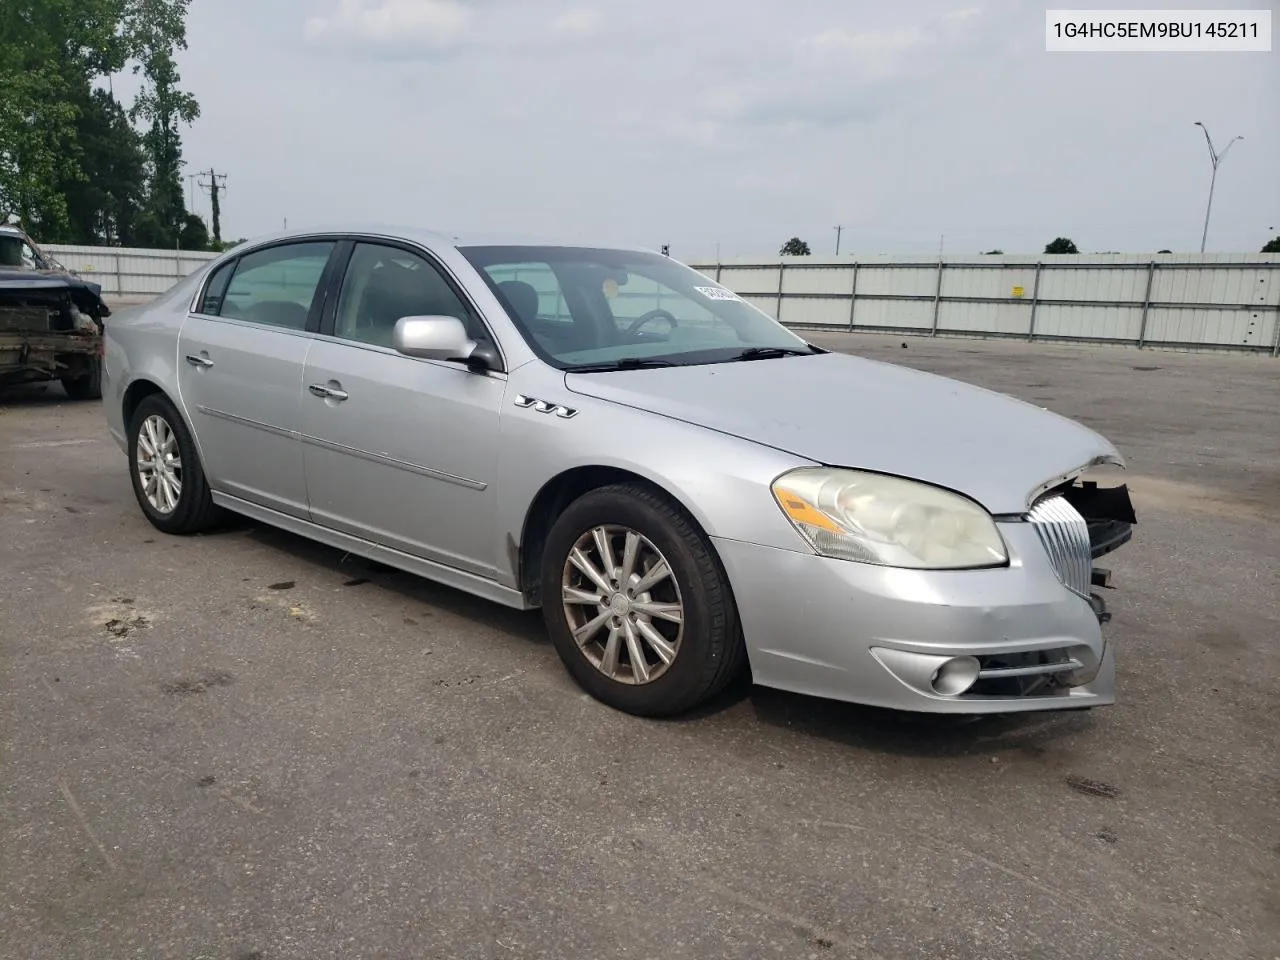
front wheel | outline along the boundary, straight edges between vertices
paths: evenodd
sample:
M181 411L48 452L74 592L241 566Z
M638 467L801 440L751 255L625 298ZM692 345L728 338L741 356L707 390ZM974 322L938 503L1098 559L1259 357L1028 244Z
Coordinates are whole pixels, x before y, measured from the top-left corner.
M617 484L591 491L570 505L552 526L542 560L541 581L544 619L558 654L575 680L596 699L623 712L645 716L681 714L713 698L744 665L745 651L727 578L707 539L685 512L657 492L638 484Z
M165 533L178 534L198 533L213 526L218 518L218 510L212 501L208 484L202 469L192 436L180 414L166 396L153 394L143 399L133 414L128 431L128 454L132 484L138 503L151 524Z

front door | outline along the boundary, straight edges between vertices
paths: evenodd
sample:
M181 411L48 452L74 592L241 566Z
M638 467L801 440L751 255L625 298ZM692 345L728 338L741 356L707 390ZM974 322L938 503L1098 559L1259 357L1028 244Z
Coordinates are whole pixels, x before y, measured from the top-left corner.
M305 362L319 318L323 274L335 245L334 241L283 244L259 250L225 264L211 278L197 311L185 320L178 343L178 386L212 490L298 517L308 516L300 430Z
M311 517L317 522L413 555L491 579L498 577L499 547L495 538L495 491L499 410L507 382L503 375L472 373L463 365L406 357L391 346L395 321L407 315L449 315L464 320L473 338L490 339L482 321L441 271L423 256L400 247L362 242L355 244L332 316L332 334L316 337L306 362L302 420L306 479Z

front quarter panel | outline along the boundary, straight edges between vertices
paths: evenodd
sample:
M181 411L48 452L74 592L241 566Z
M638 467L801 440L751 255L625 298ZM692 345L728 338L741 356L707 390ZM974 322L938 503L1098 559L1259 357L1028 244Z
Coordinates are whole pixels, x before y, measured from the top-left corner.
M769 485L779 474L812 461L690 424L569 392L562 373L535 360L512 373L500 420L501 460L498 501L504 537L502 570L510 570L509 585L515 585L519 569L514 559L530 505L547 484L566 471L583 467L610 467L631 472L661 487L684 506L709 536L807 552L808 547L775 503ZM569 418L516 404L521 395L576 411Z

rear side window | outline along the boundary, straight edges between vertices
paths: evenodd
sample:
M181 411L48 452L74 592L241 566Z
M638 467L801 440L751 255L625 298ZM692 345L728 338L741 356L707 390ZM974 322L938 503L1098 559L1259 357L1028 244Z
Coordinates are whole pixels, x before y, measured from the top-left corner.
M279 245L248 254L237 261L221 299L218 315L297 331L305 330L308 317L317 294L325 267L335 244L331 241ZM215 292L211 281L210 292Z
M237 261L231 260L217 269L213 274L205 289L204 295L198 307L197 312L214 316L220 315L223 299Z

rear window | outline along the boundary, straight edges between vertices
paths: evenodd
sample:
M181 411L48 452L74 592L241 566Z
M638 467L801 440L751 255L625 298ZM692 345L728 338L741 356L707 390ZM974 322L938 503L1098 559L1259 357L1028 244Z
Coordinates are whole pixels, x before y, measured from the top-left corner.
M305 330L327 263L335 245L333 241L283 244L252 252L217 270L207 286L201 312L299 331Z

